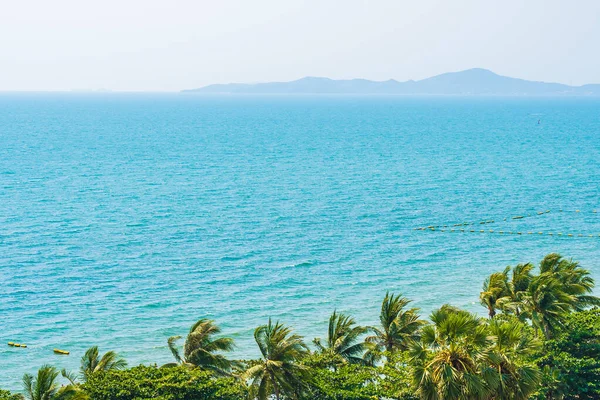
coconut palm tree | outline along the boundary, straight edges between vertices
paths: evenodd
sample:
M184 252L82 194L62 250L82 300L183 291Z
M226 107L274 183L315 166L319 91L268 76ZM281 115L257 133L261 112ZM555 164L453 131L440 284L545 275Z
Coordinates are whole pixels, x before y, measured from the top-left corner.
M530 262L525 264L519 264L513 268L508 282L506 295L498 301L499 308L503 311L509 313L513 313L519 317L521 313L522 309L523 296L525 295L533 277L532 271L535 267Z
M431 314L432 324L423 327L420 341L412 343L410 351L410 362L413 366L413 382L419 396L424 399L436 399L455 400L489 398L497 384L498 379L486 362L488 355L488 349L492 340L487 331L487 327L477 316L450 306L444 306Z
M526 400L538 389L541 381L541 374L539 369L535 364L525 361L539 351L541 343L529 334L525 325L517 320L508 320L504 321L494 320L489 323L489 330L494 339L488 358L492 368L496 375L498 384L494 390L494 399L519 400Z
M419 335L419 330L424 323L419 317L417 308L405 309L411 301L399 295L395 296L387 292L382 304L380 315L380 327L371 327L373 335L364 339L369 347L365 355L366 360L372 364L377 361L380 357L381 352L387 352L387 362L389 358L396 350L407 350L412 342L418 339Z
M214 320L206 319L200 319L191 327L183 347L183 356L176 343L182 336L173 336L168 339L168 345L177 363L186 365L199 367L203 369L212 371L218 374L228 374L234 363L218 352L228 352L234 350L234 343L233 339L226 337L220 337L216 338L213 336L221 334L221 328L215 324ZM178 365L176 364L168 364L164 366Z
M363 355L366 348L364 341L360 342L360 337L367 331L367 327L356 326L355 320L347 315L334 311L329 320L327 342L323 345L318 337L313 340L319 351L326 353L341 360L346 363L360 364L364 362Z
M523 297L533 277L531 272L534 267L531 263L519 264L513 268L507 266L504 271L493 273L484 281L483 290L480 294L480 300L482 305L487 308L489 317L492 318L496 315L498 310L502 312L519 316L522 310L522 305Z
M26 396L29 400L50 400L55 398L59 388L57 381L59 371L53 367L48 365L44 365L39 369L36 377L30 374L25 374L23 377L23 386Z
M573 310L577 302L577 297L567 293L563 290L564 286L560 281L550 274L545 273L534 278L531 282L526 293L523 297L523 310L522 315L531 320L533 326L539 331L543 333L546 339L550 339L555 331L562 326L562 322L566 314Z
M590 306L596 306L600 305L600 298L590 295L592 294L595 283L588 270L584 269L575 261L565 259L557 253L551 253L544 257L540 263L540 271L541 275L550 275L559 281L562 285L562 290L566 293L575 297L573 308L574 311L580 311Z
M74 400L87 398L87 396L72 385L68 385L60 387L57 381L60 372L54 367L49 365L44 365L38 370L37 377L27 373L23 377L23 386L27 400Z
M80 372L80 376L84 382L88 380L91 375L99 372L113 370L120 370L126 368L127 362L114 351L109 351L100 358L98 346L91 346L81 358ZM76 373L61 369L62 376L68 379L72 385L77 385L78 377Z
M98 346L91 346L85 353L81 360L80 372L85 382L92 375L101 371L116 370L120 370L126 368L127 362L114 351L109 351L100 357Z
M566 314L573 311L579 311L594 305L600 305L600 298L591 295L594 287L594 281L587 270L581 268L577 262L565 259L557 253L551 253L544 257L540 263L540 276L531 277L526 291L521 292L519 302L513 302L520 305L522 312L521 317L530 319L533 325L537 330L542 332L547 339L552 337L557 328L561 327Z
M480 303L488 309L489 318L496 316L499 300L509 295L508 282L508 274L511 267L507 267L504 271L491 274L484 282L483 286L483 290L480 294Z
M266 400L272 395L278 400L283 396L294 399L306 388L307 369L297 362L308 354L308 349L300 336L296 334L288 327L278 322L273 324L270 318L268 324L260 326L254 331L254 337L263 358L255 365L249 368L245 373L244 377L250 381L250 392L253 398L260 400Z

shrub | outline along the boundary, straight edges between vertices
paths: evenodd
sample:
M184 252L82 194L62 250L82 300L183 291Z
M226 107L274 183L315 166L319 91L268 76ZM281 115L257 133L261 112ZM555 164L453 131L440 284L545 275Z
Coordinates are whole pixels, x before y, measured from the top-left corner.
M543 396L547 397L564 395L564 399L600 399L600 308L570 314L566 319L565 327L555 339L545 342L543 355L538 361L539 366L544 367L545 375Z
M0 389L0 400L24 400L23 396L19 394L14 394L9 391Z
M370 400L376 398L378 392L376 382L378 378L376 369L357 365L343 365L335 371L325 368L316 369L311 370L312 376L311 388L305 400Z
M237 400L246 399L247 391L241 383L234 378L215 377L212 373L183 366L167 368L158 368L154 366L140 366L125 370L108 371L95 374L82 386L92 400L141 400L146 399L179 400L213 399L218 400Z

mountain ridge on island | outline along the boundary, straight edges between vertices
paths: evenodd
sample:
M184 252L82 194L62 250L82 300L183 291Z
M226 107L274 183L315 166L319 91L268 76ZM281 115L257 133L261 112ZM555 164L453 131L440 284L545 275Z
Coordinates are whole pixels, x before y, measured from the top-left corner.
M365 79L336 80L323 77L305 77L297 80L286 82L271 82L250 84L240 83L214 84L195 89L182 90L186 93L213 94L392 94L415 95L557 95L600 96L600 84L588 84L580 86L573 86L564 84L533 81L499 75L489 70L480 68L474 68L457 72L450 72L438 75L418 81L410 80L402 82L392 79L384 81L373 81Z

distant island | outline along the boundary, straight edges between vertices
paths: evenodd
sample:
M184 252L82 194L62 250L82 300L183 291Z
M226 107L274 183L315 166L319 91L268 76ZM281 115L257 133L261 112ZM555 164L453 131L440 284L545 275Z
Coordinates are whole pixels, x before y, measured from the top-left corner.
M389 94L412 95L559 95L596 96L600 95L600 84L589 84L581 86L573 86L562 84L531 81L499 75L486 69L475 68L458 72L446 73L418 81L412 80L401 82L392 79L385 81L372 81L364 79L337 80L321 77L308 77L288 82L276 82L249 84L238 83L220 84L215 84L196 89L183 90L184 93L215 94Z

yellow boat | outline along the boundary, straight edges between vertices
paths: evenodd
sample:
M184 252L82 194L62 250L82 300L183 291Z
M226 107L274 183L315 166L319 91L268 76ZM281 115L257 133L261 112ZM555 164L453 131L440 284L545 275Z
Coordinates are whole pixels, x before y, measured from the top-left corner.
M53 349L54 353L64 355L69 355L70 353L68 351L57 349Z

